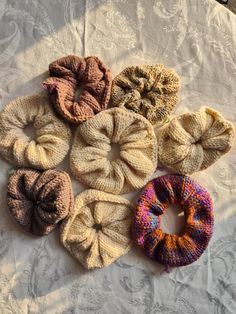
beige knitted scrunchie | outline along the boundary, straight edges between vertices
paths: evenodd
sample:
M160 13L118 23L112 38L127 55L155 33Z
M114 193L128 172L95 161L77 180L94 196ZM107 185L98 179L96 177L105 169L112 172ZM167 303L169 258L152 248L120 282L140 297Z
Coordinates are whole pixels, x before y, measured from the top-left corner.
M213 109L203 106L198 112L183 114L173 119L166 128L161 131L158 138L159 160L162 164L180 174L190 174L207 168L223 155L229 151L234 141L234 128L231 122L227 121L220 113Z
M127 253L131 247L132 243L130 231L131 226L132 214L130 202L122 197L95 190L86 190L76 197L74 208L72 215L67 217L63 222L60 229L60 237L62 243L68 251L88 269L101 268L109 265L121 256Z
M114 106L124 107L142 115L147 118L150 122L154 124L158 122L161 123L166 119L177 103L178 97L178 92L180 88L180 81L178 76L174 70L166 68L163 64L154 64L152 65L133 66L125 68L113 81L112 92L112 99Z
M72 147L70 158L70 163L71 169L77 179L83 183L93 188L115 194L127 193L133 190L140 188L145 185L156 168L157 160L157 147L155 134L152 125L145 118L138 114L119 108L112 108L98 114L78 127ZM111 148L111 143L116 143L120 145L120 157L112 161L107 160L107 156Z
M71 133L69 127L63 122L57 118L51 108L47 97L41 94L17 98L9 103L0 114L0 154L8 161L13 164L18 166L31 167L38 169L45 169L52 168L59 164L64 158L68 152ZM28 124L32 124L36 132L36 140L32 139L25 134L23 130Z

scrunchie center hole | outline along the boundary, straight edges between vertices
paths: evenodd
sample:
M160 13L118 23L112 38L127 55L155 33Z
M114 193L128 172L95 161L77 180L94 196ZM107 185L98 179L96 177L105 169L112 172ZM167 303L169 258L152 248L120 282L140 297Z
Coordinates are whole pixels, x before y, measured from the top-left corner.
M199 139L195 142L195 146L197 144L202 144L202 142L201 138Z
M77 102L79 102L81 94L83 90L83 85L81 84L79 85L77 85L74 97L74 101Z
M149 91L145 90L140 93L141 99L143 99L147 98Z
M95 223L93 226L93 230L94 228L97 232L98 231L102 230L102 228L101 224L99 224Z
M166 210L164 212L161 217L161 228L164 233L170 234L174 234L179 235L184 231L185 219L184 213L180 206L177 204L170 204Z
M120 145L116 143L111 143L111 148L109 152L108 151L107 159L110 161L112 161L116 159L120 158Z
M27 125L23 128L23 133L29 138L33 140L36 140L37 136L36 135L36 131L34 126L33 123L31 123Z

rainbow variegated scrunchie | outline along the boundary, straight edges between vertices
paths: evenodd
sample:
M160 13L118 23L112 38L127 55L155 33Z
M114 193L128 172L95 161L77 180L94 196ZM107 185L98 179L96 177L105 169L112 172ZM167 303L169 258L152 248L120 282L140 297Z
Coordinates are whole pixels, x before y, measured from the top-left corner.
M137 205L134 218L133 231L135 241L144 251L147 256L166 266L182 266L190 264L197 260L202 254L206 248L212 235L214 221L212 201L208 191L188 176L174 175L166 175L157 178L149 182L142 191L137 201ZM161 216L170 203L178 203L184 211L185 219L185 226L183 232L179 235L165 233L160 229Z

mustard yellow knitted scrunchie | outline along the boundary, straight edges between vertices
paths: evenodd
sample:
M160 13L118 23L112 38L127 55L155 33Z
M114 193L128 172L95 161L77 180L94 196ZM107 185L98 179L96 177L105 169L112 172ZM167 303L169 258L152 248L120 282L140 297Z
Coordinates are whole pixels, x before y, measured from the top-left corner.
M162 164L180 174L190 174L207 168L223 155L229 151L233 143L235 134L233 125L223 117L220 113L213 109L208 107L201 107L198 112L184 114L174 118L165 129L162 130L158 137L158 142L159 160Z
M163 64L155 64L151 65L132 66L126 68L113 80L112 89L112 99L114 106L124 107L125 108L131 110L144 116L153 124L164 121L176 105L178 98L178 92L180 88L180 81L178 76L174 70L166 68Z
M34 95L18 98L9 103L0 114L0 154L8 161L13 164L18 166L31 167L38 169L45 169L52 168L59 164L65 157L69 149L69 144L71 133L69 127L57 118L50 107L48 99L44 95L38 94L39 95ZM29 124L33 124L36 132L36 139L34 140L28 137L22 130Z
M70 158L70 163L71 169L77 179L83 183L93 188L115 194L119 194L129 192L145 185L156 168L157 160L157 150L156 139L152 125L145 118L138 114L119 108L112 108L98 114L81 125L77 129L72 147ZM112 161L107 160L107 156L111 148L111 143L116 143L120 145L120 157Z
M132 213L131 206L128 200L118 196L95 190L87 190L79 194L75 199L74 212L63 221L60 230L60 237L62 243L68 251L88 269L101 268L107 266L120 257L128 252L132 245L131 234L131 227Z

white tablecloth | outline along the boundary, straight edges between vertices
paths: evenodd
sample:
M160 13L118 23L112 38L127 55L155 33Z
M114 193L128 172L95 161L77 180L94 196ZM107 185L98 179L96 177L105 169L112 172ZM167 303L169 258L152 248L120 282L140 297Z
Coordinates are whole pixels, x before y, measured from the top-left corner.
M41 90L41 82L47 75L48 64L55 59L69 54L84 55L98 55L112 70L115 76L126 66L147 63L162 63L175 69L181 77L181 98L174 114L193 111L206 104L218 110L227 118L236 123L236 16L213 0L167 0L163 1L105 0L0 0L0 106L3 107L9 100L21 95L34 93ZM5 200L8 170L12 167L0 158L0 202L1 206L0 233L0 313L98 313L102 314L119 313L125 314L132 313L190 314L201 313L236 313L236 156L235 145L230 153L206 170L193 176L209 190L214 201L216 223L213 237L207 250L198 261L186 267L171 269L170 274L163 272L161 266L147 258L136 248L108 268L88 272L75 260L69 254L60 244L57 230L48 236L39 238L28 235L18 228L8 213ZM172 215L167 216L165 222L172 229L178 228ZM75 194L86 188L79 185L74 179L73 184ZM67 160L62 167L69 171ZM158 170L155 176L162 175L164 171ZM128 197L134 200L135 193Z

